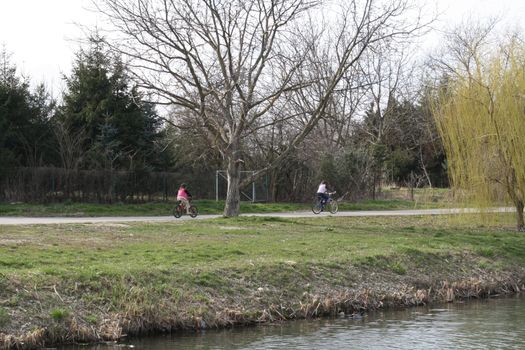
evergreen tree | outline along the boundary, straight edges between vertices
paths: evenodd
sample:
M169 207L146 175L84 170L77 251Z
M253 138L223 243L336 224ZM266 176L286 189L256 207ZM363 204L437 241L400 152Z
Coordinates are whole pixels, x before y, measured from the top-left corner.
M8 53L3 49L0 53L0 163L4 169L19 166L35 166L46 165L52 162L54 156L53 152L54 144L53 134L50 125L50 116L54 108L54 103L43 85L40 85L31 93L28 79L16 75L16 67L10 63Z
M84 131L86 140L82 146L84 151L88 156L84 167L115 168L130 170L162 167L156 144L161 136L159 118L153 106L143 101L143 97L132 84L127 72L127 68L120 59L110 56L97 41L93 41L88 50L82 50L78 53L71 76L66 78L67 90L63 97L63 103L57 116L57 120L68 125L71 132Z

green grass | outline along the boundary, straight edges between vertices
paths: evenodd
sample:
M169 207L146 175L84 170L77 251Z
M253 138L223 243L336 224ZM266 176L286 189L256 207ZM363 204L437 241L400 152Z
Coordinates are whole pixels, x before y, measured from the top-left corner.
M81 203L69 203L38 204L24 203L12 203L14 204L4 203L0 203L0 216L125 216L148 215L158 216L163 215L171 215L173 203L156 203L134 204L103 204Z
M0 216L159 216L172 215L172 210L175 203L169 202L153 202L155 203L133 204L125 204L121 203L111 204L77 203L32 204L26 203L16 203L12 204L4 203L0 203ZM243 202L241 206L241 210L248 213L259 212L270 212L307 209L307 206L298 204L264 204ZM198 200L193 202L198 208L200 214L221 214L224 207L224 201L217 202L212 200Z
M343 211L352 210L356 211L359 210L392 210L415 209L427 209L449 207L450 205L445 203L439 202L426 202L420 203L403 199L391 199L387 200L366 200L354 203L350 202L341 202L339 206L339 210L345 210Z
M53 320L54 319L56 321L61 321L65 319L69 316L69 312L66 310L58 308L59 309L53 309L50 314Z
M467 252L473 256L525 263L525 236L511 231L513 217L509 216L508 231L484 225L449 223L442 217L358 218L343 218L289 219L266 217L243 217L232 219L223 218L204 221L145 224L18 226L0 226L0 275L15 275L20 277L65 278L75 281L90 281L102 276L116 276L173 273L186 276L180 282L192 279L194 284L214 285L213 271L223 269L248 269L255 264L278 266L290 261L300 264L350 264L355 262L383 268L390 268L400 273L404 271L402 260L423 261L430 255L462 254ZM197 268L201 274L191 274Z
M4 308L0 306L0 327L1 327L7 324L10 320L9 314L8 313L5 308Z

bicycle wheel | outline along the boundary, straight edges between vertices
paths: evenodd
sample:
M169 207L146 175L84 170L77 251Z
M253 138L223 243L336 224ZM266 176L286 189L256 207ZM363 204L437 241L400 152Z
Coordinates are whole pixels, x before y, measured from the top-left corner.
M319 214L322 210L321 202L320 200L316 198L313 203L312 208L312 212L315 214Z
M175 218L179 218L181 217L183 212L182 211L182 207L181 209L180 203L177 203L174 208L173 210L173 214Z
M196 207L192 205L191 205L189 209L190 215L189 213L190 217L194 218L198 215L198 211Z
M336 214L338 211L338 202L334 200L331 200L328 204L328 208L331 214Z

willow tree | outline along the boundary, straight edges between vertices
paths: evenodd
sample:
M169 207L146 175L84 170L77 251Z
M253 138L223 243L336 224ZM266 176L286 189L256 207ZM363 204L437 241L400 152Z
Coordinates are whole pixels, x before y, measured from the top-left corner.
M525 46L512 38L485 62L478 55L474 55L469 69L457 70L462 73L451 79L447 87L441 92L439 100L434 109L435 118L445 146L452 185L478 204L493 205L503 200L511 201L516 209L518 230L522 232L525 228L523 215L525 190Z
M223 157L226 167L228 183L224 216L239 215L240 189L247 182L280 164L306 137L324 116L332 94L339 89L346 72L357 63L369 48L380 41L408 36L420 27L418 12L409 22L410 0L351 0L346 1L296 0L93 0L99 11L109 20L110 31L106 32L110 46L127 59L142 87L159 95L159 102L194 116L196 130L203 134ZM289 121L295 118L307 119L294 130L287 148L248 180L241 180L241 173L247 138L283 120ZM283 107L294 95L306 98L308 108L298 115ZM322 19L322 6L325 2L330 7L326 23ZM330 68L327 75L321 74L317 67L327 64ZM321 91L311 91L320 86Z

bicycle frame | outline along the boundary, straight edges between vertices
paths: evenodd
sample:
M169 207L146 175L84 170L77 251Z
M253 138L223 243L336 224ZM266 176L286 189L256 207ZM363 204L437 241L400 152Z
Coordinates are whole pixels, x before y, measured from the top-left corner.
M322 212L327 206L329 209L330 213L334 214L338 212L338 207L337 200L332 197L332 195L336 193L334 192L330 192L329 194L328 192L328 197L326 200L319 194L316 195L315 201L312 207L312 210L314 214L318 214Z
M196 217L198 215L198 211L196 207L193 204L189 203L189 207L187 209L183 202L179 200L173 209L173 215L177 218L181 217L184 213L188 213L192 218Z

